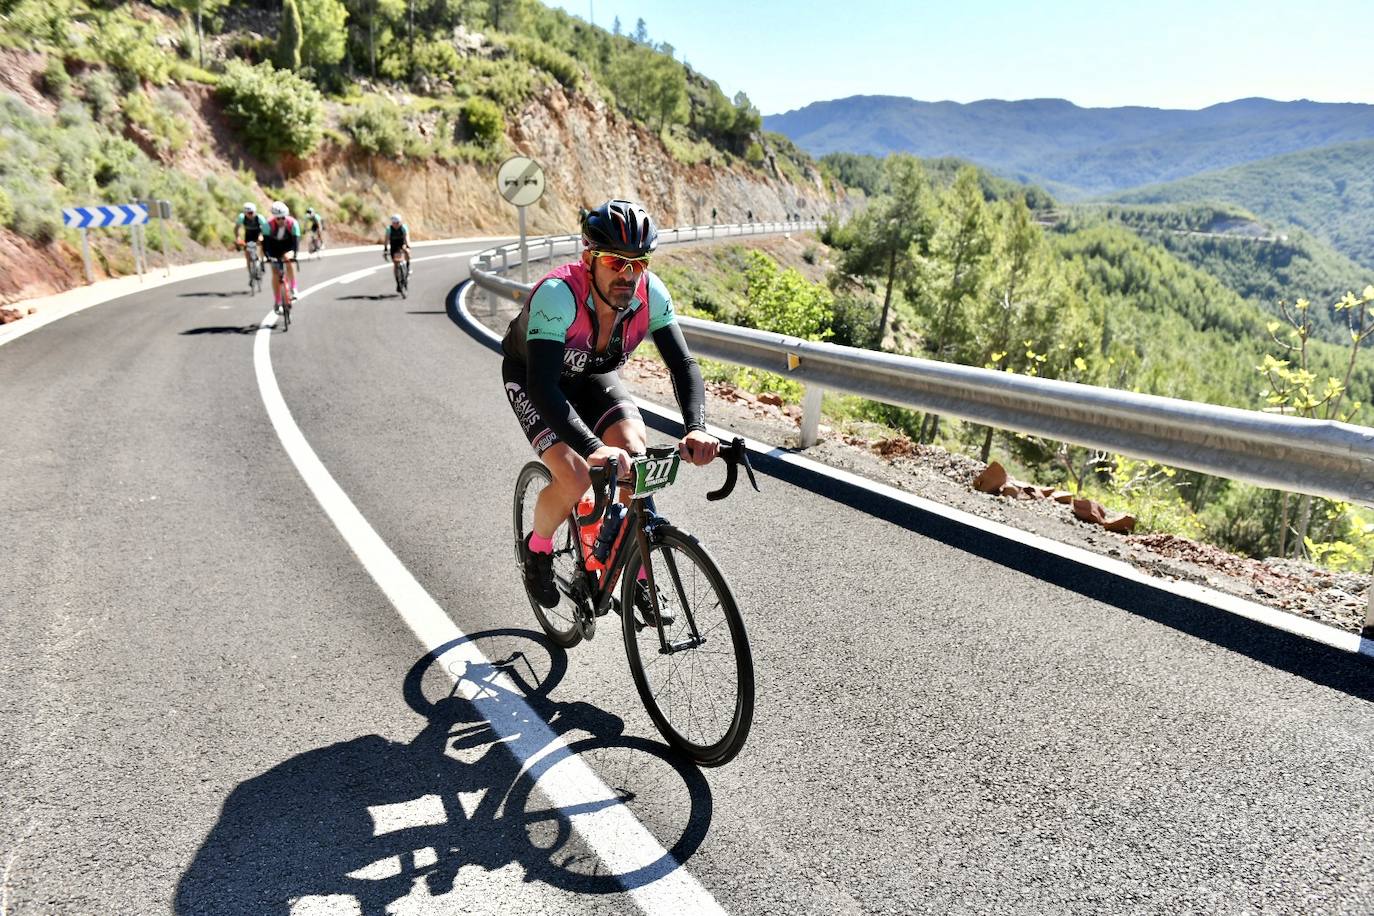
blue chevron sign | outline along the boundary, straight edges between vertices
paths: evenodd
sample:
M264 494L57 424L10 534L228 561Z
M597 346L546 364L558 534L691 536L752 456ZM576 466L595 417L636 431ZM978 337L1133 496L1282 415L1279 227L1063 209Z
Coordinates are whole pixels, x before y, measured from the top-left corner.
M149 221L148 210L141 204L124 205L64 208L63 212L64 226L71 228L92 228L144 224Z

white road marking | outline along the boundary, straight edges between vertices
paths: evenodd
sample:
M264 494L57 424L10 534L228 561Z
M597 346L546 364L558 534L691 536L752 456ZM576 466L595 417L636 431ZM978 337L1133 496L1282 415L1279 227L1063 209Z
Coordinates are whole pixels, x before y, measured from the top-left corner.
M1374 657L1374 640L1305 618L1188 582L1164 580L1140 571L1129 563L980 517L820 463L781 448L744 438L748 450L867 491L1003 539L1028 546L1157 590L1192 600L1343 651ZM500 337L476 319L468 309L466 299L474 284L468 282L458 296L457 305L470 325L491 340L499 342ZM635 396L639 409L682 423L681 413ZM736 437L736 432L708 424L710 434L726 441Z
M560 753L564 758L538 778L537 788L560 810L586 809L567 818L572 828L612 875L631 878L620 883L642 911L652 914L721 914L725 912L702 885L669 855L651 832L621 803L617 796L580 757L568 751L565 743L521 697L518 687L504 674L494 681L504 689L497 701L502 714L487 717L494 730L525 769L549 754ZM263 402L282 445L316 499L365 568L428 652L456 642L438 661L449 675L476 667L491 671L491 662L466 637L379 536L329 473L295 422L282 395L271 364L270 343L276 316L270 313L262 321L254 343L254 366ZM492 693L469 679L455 678L459 693L481 712L483 696ZM330 280L300 292L300 300L338 281Z

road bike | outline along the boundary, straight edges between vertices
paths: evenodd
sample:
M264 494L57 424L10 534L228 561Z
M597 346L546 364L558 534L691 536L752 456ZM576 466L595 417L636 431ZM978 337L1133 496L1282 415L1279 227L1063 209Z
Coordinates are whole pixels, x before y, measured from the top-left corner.
M408 280L410 269L409 261L402 257L392 256L395 283L397 292L403 299L407 298Z
M250 295L256 295L261 289L263 272L262 259L259 253L257 241L246 241L245 246L247 251L250 288Z
M309 249L309 253L313 256L318 256L318 253L323 249L324 245L321 233L317 231L310 234Z
M745 743L753 718L754 670L744 622L726 578L699 540L656 513L653 494L675 483L681 457L674 446L652 448L632 460L625 486L629 491L628 507L617 502L618 478L616 464L591 469L593 504L574 511L554 534L554 573L561 600L554 608L544 608L531 593L529 602L544 632L560 647L569 648L595 635L598 619L613 611L619 615L628 663L641 699L654 724L669 744L702 766L722 765L735 757ZM542 461L530 461L517 477L513 512L516 558L522 569L525 537L532 530L536 497L553 479ZM718 452L727 467L726 483L706 498L721 500L733 491L741 464L755 490L759 489L742 440L737 438ZM617 530L588 550L582 530L605 518L609 527L622 510L625 514Z
M270 259L273 271L278 280L278 291L274 296L274 311L283 317L283 331L289 331L294 294L287 281L284 257L275 257Z

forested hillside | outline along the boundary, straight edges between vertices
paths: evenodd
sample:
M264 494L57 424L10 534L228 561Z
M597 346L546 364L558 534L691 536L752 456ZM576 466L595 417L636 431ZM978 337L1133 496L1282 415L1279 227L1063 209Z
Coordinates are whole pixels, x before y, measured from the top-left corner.
M1281 301L1293 302L1302 297L1317 304L1311 312L1320 338L1340 345L1349 340L1348 315L1331 307L1348 291L1360 290L1374 282L1374 270L1357 264L1318 238L1303 231L1269 223L1232 204L1129 205L1125 204L1085 205L1072 207L1065 229L1107 223L1123 225L1192 266L1202 270L1268 314L1279 315Z
M1374 137L1374 106L1244 99L1191 111L1130 107L1086 110L1061 99L986 100L965 104L875 96L859 96L814 104L764 119L765 128L785 134L813 155L842 152L882 155L903 151L927 158L950 156L968 160L1001 175L1044 186L1065 200L1171 180L1291 152Z
M1288 291L1286 305L1261 306L1258 286L1242 294L1222 281L1227 271L1202 269L1228 245L1269 246L1265 270L1271 283L1299 280L1332 284L1342 274L1339 256L1317 247L1281 249L1318 256L1305 267L1292 268L1263 224L1236 209L1111 207L1034 211L1014 186L966 165L952 173L948 161L927 166L913 157L894 154L878 164L858 157L827 158L822 166L864 185L870 204L849 221L833 222L824 235L832 268L823 287L752 261L743 264L744 284L715 287L685 278L691 305L707 314L785 333L1013 372L1253 409L1269 409L1328 419L1357 419L1374 391L1374 359L1361 347L1370 331L1374 288L1344 286L1336 301L1306 300L1304 291ZM916 440L1003 461L1030 479L1098 496L1141 519L1144 528L1188 535L1258 556L1302 552L1338 563L1367 563L1374 555L1360 516L1323 501L1291 500L1282 494L924 414L862 402L830 405L831 410L894 424ZM1318 340L1317 314L1347 330Z
M1268 220L1306 230L1365 267L1374 270L1374 142L1357 142L1294 153L1118 195L1115 199L1133 203L1186 203L1225 202L1241 206Z
M404 2L397 0L274 0L227 4L220 0L109 4L87 0L8 0L0 4L0 273L0 298L10 300L77 283L80 273L75 234L61 228L60 207L162 197L175 206L169 241L177 258L224 250L243 201L282 198L299 210L311 204L328 216L335 238L372 238L386 212L403 211L417 237L511 230L515 213L495 192L495 166L516 151L538 157L546 169L548 192L529 212L534 230L567 231L586 203L618 194L643 198L667 224L707 220L715 209L721 221L816 214L834 204L833 194L806 155L761 131L758 112L742 92L731 100L638 23L632 35L603 30L532 0ZM116 274L130 268L127 243L120 233L93 233L99 271Z

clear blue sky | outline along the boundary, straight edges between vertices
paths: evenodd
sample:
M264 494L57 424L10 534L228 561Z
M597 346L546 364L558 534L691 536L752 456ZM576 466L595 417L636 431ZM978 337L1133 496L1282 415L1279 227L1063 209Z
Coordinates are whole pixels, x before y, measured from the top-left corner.
M672 43L678 57L719 83L729 96L742 89L765 115L820 101L862 93L965 102L981 99L1065 98L1086 108L1131 105L1193 109L1246 96L1374 103L1374 0L1191 0L1021 0L950 0L938 4L892 0L642 0L560 0L552 4L609 29L616 15L628 33L642 16L652 41Z

